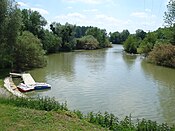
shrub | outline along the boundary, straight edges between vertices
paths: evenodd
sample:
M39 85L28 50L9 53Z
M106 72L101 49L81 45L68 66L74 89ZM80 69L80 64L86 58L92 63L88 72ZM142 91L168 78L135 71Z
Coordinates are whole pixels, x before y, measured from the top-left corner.
M172 44L169 44L165 45L156 45L153 50L149 53L148 60L150 62L158 65L170 67L175 68L175 46L171 45Z
M98 43L97 39L95 39L92 35L88 35L86 36L85 36L81 38L77 39L77 43L76 46L77 49L83 49L90 50L99 48L99 41Z
M137 53L137 49L140 44L140 39L139 39L135 36L134 35L130 35L126 41L125 40L123 47L124 45L124 50L128 53L132 53L136 54Z
M46 97L42 98L36 97L38 98L33 99L35 98L23 98L15 97L12 97L8 98L0 98L0 104L4 104L13 105L18 107L31 108L29 109L43 110L47 111L56 110L54 111L61 110L68 110L67 108L67 104L65 103L61 104L58 102L53 98Z

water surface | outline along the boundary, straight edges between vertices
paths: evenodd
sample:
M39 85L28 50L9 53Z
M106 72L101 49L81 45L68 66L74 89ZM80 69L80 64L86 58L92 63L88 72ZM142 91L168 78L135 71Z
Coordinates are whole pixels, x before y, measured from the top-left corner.
M44 68L32 70L30 73L32 74L36 81L44 81L52 85L52 89L46 91L29 93L29 95L34 96L38 95L43 96L55 97L59 101L63 102L67 101L68 107L72 110L77 109L82 111L85 113L92 111L96 112L100 111L102 112L107 111L114 114L120 118L124 117L131 114L133 118L144 118L158 121L159 122L166 122L170 124L175 123L175 70L146 63L141 56L132 55L128 55L124 53L121 45L114 45L113 48L91 51L78 51L74 52L53 54L48 56L48 66Z

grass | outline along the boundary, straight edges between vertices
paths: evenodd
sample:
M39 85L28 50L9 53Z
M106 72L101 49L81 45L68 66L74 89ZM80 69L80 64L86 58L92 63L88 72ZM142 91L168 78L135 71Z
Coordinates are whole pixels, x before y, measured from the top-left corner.
M17 107L15 107L11 105L0 104L0 130L4 130L8 131L15 130L19 130L23 131L27 130L35 130L40 131L47 130L51 131L60 130L60 131L77 130L91 131L91 130L95 131L99 131L108 130L95 125L91 124L84 120L80 120L79 118L72 114L68 112L58 111L44 111L32 109Z
M127 116L124 120L120 120L112 114L106 112L103 114L99 112L95 113L91 112L86 115L82 114L81 111L69 111L66 103L62 104L58 102L53 98L48 98L50 97L32 99L26 98L8 97L10 98L0 98L0 129L6 130L10 130L14 128L18 130L18 129L23 130L108 130L106 129L117 131L175 131L175 127L173 126L171 127L164 123L160 124L154 121L148 120L143 119L133 123L131 116Z

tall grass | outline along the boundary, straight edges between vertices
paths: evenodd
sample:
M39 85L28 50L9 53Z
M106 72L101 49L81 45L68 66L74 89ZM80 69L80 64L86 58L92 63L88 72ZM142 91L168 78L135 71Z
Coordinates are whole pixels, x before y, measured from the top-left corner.
M106 111L103 115L101 112L95 113L91 112L86 115L84 115L79 111L74 111L74 112L80 119L84 119L91 123L102 126L102 127L107 128L110 130L117 131L175 131L175 126L170 127L165 123L159 124L155 121L148 120L144 119L140 120L137 120L137 122L133 122L131 115L130 116L126 116L123 120L119 120L114 114L110 114L107 112Z
M34 98L29 98L31 99L22 97L21 98L17 97L11 97L9 98L0 98L0 103L3 104L14 105L14 106L27 108L39 110L51 111L52 110L56 111L59 110L68 110L67 108L67 104L65 103L59 104L61 103L57 102L54 98L45 97L39 98L40 97Z
M173 126L171 127L164 123L162 124L158 124L157 122L149 120L144 119L133 122L131 115L130 116L126 116L125 119L121 120L120 120L113 114L109 114L108 112L102 113L101 112L95 113L91 112L86 115L84 115L81 111L77 110L79 111L73 111L78 117L79 118L94 124L96 125L100 125L102 127L106 128L110 130L117 131L175 131L175 126ZM67 104L65 103L61 104L58 102L53 98L46 97L42 98L38 98L40 97L34 99L13 97L9 97L11 98L0 98L0 104L12 105L14 106L28 108L39 110L52 111L56 111L61 110L68 111Z

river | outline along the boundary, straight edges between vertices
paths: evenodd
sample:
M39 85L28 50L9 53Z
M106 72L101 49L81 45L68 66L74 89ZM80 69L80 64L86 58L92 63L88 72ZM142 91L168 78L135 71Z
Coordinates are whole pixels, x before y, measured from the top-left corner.
M30 72L36 81L44 81L52 85L51 90L44 91L40 92L31 92L27 95L34 96L44 96L55 97L55 99L61 102L67 101L68 108L72 110L80 110L84 113L92 111L96 112L100 111L102 112L107 111L110 113L114 113L118 118L123 118L127 115L131 114L133 118L144 118L158 121L159 123L165 122L171 125L171 124L175 123L175 69L167 68L154 65L145 62L141 56L137 55L128 55L123 52L123 47L120 45L113 45L113 48L104 49L91 51L78 51L66 53L59 53L50 55L47 57L48 63L47 67L33 70Z

